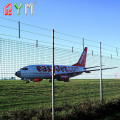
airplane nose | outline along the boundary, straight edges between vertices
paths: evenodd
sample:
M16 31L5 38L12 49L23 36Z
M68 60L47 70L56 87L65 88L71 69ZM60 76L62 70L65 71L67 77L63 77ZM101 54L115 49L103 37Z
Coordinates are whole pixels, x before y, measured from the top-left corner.
M21 76L21 71L18 71L14 74L19 77Z

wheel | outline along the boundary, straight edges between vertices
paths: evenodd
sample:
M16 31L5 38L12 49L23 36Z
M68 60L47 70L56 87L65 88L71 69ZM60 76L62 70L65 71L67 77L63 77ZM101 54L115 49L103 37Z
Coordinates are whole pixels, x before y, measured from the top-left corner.
M51 78L49 81L50 82L52 82Z
M64 80L64 82L69 82L69 79L65 79L67 80Z
M29 81L26 81L26 83L29 83Z

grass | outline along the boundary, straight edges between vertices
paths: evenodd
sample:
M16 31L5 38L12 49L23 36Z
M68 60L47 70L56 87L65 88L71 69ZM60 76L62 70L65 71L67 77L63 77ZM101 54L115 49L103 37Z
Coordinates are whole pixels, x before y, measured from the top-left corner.
M6 81L2 81L1 79L0 84L0 112L6 111L23 110L23 109L36 108L40 107L49 106L50 108L51 94L51 84L46 83L46 81L42 82L44 83L41 82L41 84L37 83L33 83L27 84L23 81L15 80L17 81L10 81L12 80Z
M117 112L117 113L110 115L112 116L107 117L104 119L102 120L120 120L120 112Z
M15 80L1 80L0 83L0 115L7 114L14 111L21 112L19 111L29 110L27 111L38 110L39 112L39 108L41 110L51 111L52 96L51 95L52 90L51 83L50 83L46 80L41 81L43 82L31 82L28 84L25 83L25 81ZM55 104L56 112L57 116L63 116L67 113L68 114L72 112L71 108L72 108L77 105L88 101L99 101L100 97L99 92L99 80L93 80L87 79L89 80L84 79L86 80L71 80L68 83L64 82L55 81ZM116 80L112 79L108 80L109 79L105 79L104 81L103 79L103 96L105 101L108 102L112 100L114 98L120 97L120 80Z

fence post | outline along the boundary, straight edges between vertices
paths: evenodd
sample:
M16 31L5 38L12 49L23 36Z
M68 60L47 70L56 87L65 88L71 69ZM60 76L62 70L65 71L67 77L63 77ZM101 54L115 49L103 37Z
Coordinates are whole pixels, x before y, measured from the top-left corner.
M93 55L93 50L92 52L92 57Z
M19 20L18 24L19 36L20 39L20 22Z
M102 59L101 46L101 41L100 44L100 100L101 104L103 100L103 96L102 85Z
M55 112L54 109L55 111L54 107L55 103L54 105L54 28L52 31L52 120L54 120L54 114Z
M118 58L118 48L116 46L116 50L117 56Z
M36 40L36 47L38 47L38 40Z
M84 49L84 37L83 39L83 51Z
M0 74L2 71L2 50L3 52L2 47L2 42L0 37ZM2 80L3 75L1 73L0 78Z
M72 53L73 51L73 46L72 48Z

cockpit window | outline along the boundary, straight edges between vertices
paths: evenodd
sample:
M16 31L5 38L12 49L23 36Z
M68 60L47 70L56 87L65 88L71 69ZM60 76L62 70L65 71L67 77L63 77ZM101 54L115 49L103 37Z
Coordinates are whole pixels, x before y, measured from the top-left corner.
M19 69L21 70L28 70L28 68L24 68L26 67Z

